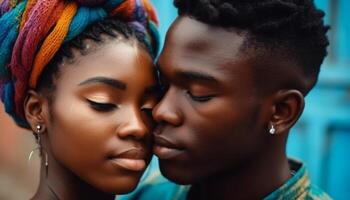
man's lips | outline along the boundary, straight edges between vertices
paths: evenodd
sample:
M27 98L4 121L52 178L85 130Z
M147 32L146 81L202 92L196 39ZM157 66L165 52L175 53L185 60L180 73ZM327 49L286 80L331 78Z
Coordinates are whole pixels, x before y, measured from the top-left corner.
M157 155L159 159L170 159L175 157L183 153L184 151L184 149L173 143L168 139L165 138L161 136L155 136L154 141L155 143L153 147L153 153Z
M157 145L169 148L180 149L182 148L178 147L179 146L175 144L168 139L162 136L155 136L154 139L154 143Z
M116 153L110 153L112 154L108 156L108 159L111 163L128 170L135 171L141 171L145 169L146 165L146 155L145 151L141 148L133 147L131 147Z

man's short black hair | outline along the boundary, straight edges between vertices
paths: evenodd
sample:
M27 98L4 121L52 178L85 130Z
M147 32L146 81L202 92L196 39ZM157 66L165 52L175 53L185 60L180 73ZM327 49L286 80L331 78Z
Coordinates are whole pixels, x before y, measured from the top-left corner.
M298 66L310 83L306 88L301 89L305 95L316 83L318 74L322 63L327 54L327 47L329 44L326 34L330 27L325 25L323 20L324 12L316 8L313 0L175 0L174 3L178 9L179 15L187 15L207 24L214 26L226 28L235 28L247 32L247 41L243 48L259 52L263 55L276 55L293 62Z

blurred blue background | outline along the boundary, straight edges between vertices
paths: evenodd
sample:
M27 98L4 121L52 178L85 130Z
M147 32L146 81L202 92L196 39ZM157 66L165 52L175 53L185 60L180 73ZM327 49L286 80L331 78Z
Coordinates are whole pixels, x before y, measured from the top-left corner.
M330 43L329 54L322 66L318 83L311 93L307 96L305 109L301 118L290 134L287 151L289 156L303 160L306 164L309 170L312 181L323 189L335 199L344 200L350 199L350 0L316 0L316 5L326 12L325 22L331 26L331 30L329 34ZM160 20L160 30L163 41L167 29L172 21L176 18L177 14L176 9L172 6L172 1L166 0L152 0L157 9Z

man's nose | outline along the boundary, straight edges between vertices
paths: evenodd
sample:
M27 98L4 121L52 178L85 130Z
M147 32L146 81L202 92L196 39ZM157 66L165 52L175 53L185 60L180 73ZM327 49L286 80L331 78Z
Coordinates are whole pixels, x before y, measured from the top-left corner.
M180 126L182 122L182 116L179 109L177 107L176 102L178 102L179 95L176 95L176 90L170 87L161 100L155 107L153 110L152 114L155 121L159 123L165 123L170 124L174 126Z

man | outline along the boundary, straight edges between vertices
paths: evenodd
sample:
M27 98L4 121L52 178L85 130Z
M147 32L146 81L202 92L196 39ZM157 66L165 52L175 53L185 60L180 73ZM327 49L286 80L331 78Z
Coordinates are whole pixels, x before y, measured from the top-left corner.
M245 1L231 0L176 0L175 4L178 9L179 16L168 31L164 48L158 61L164 92L162 99L153 111L153 115L158 124L154 134L155 140L154 153L158 156L160 170L163 175L178 185L150 176L130 198L143 199L329 199L328 195L311 185L304 165L297 161L288 159L285 152L288 133L303 112L304 98L316 83L320 67L327 53L328 40L326 34L328 27L324 25L323 19L324 13L316 8L312 0L249 0Z

